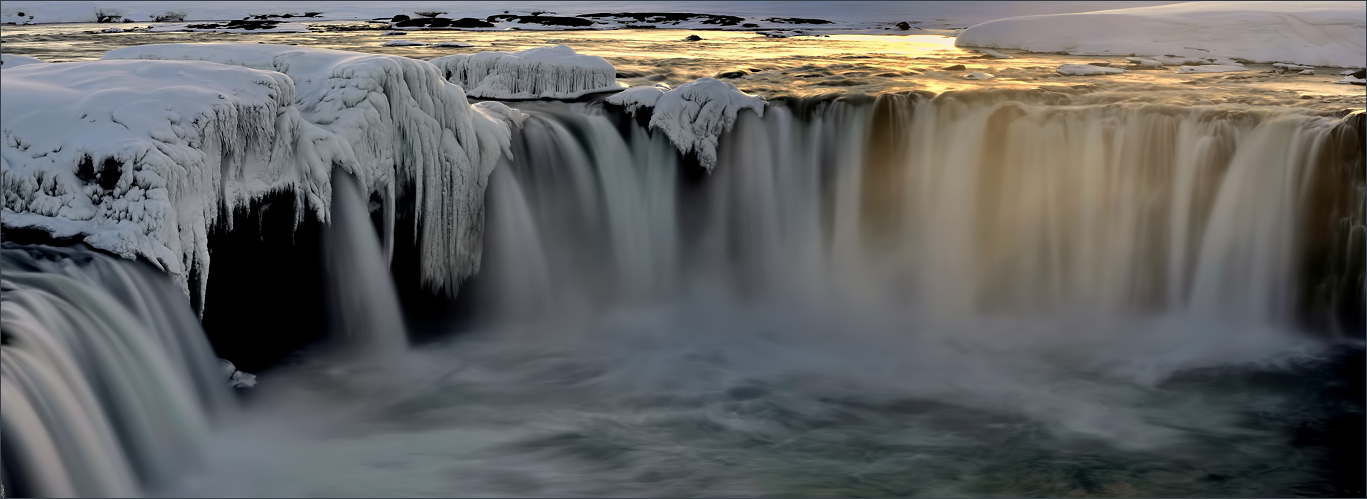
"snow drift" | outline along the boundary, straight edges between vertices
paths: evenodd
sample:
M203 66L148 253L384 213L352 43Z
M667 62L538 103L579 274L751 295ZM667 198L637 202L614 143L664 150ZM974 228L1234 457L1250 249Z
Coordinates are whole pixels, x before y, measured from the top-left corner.
M749 108L762 117L765 104L764 97L743 93L733 84L710 78L702 78L670 90L664 87L640 87L628 89L607 99L608 103L624 106L629 113L644 108L654 108L649 124L652 130L662 130L680 152L696 154L701 165L710 171L715 166L717 159L716 149L720 136L732 127L740 110Z
M44 63L45 61L34 57L11 54L0 54L0 68L10 68L29 64Z
M1024 16L991 21L970 27L958 36L956 46L1022 49L1035 52L1064 52L1081 55L1156 55L1201 53L1202 57L1214 55L1258 62L1289 62L1318 66L1363 67L1367 60L1364 40L1367 36L1367 11L1361 2L1200 2L1069 14Z
M577 54L570 46L562 44L555 46L540 47L519 52L482 52L474 54L459 54L436 58L429 61L444 72L446 79L464 88L470 97L494 99L532 99L543 98L570 99L593 93L618 90L625 86L616 82L616 69L602 57Z

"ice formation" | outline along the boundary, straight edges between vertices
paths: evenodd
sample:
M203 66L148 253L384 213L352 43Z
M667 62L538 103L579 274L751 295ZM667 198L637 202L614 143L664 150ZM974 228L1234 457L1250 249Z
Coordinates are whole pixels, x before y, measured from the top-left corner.
M10 68L28 64L45 63L43 60L28 56L9 54L0 54L0 69L6 68Z
M435 66L401 57L257 44L189 44L128 47L107 53L105 59L171 59L167 61L103 61L6 69L3 105L4 226L40 228L58 237L84 236L91 245L131 258L144 257L174 276L188 295L204 298L209 264L207 235L222 208L236 210L271 192L295 192L300 219L308 208L325 221L329 214L330 170L335 165L357 176L367 193L377 193L383 201L386 250L392 251L396 198L403 193L413 202L424 284L449 291L479 268L484 190L489 172L510 143L510 125L519 122L520 113L495 102L471 107L460 88L443 81ZM191 274L197 278L197 289L190 289Z
M765 104L764 97L744 93L733 84L710 78L702 78L672 89L665 87L636 87L608 98L608 102L626 107L629 112L648 107L654 109L649 124L651 130L662 130L680 152L696 154L701 165L710 171L717 162L716 150L720 136L732 127L740 110L749 108L762 117Z
M593 93L618 90L625 86L616 82L616 69L602 57L577 54L570 46L561 45L540 47L519 52L482 52L474 54L459 54L436 58L429 61L443 71L449 81L462 86L470 97L494 99L532 99L543 98L570 99Z
M1148 55L1183 54L1193 50L1222 57L1260 62L1291 62L1315 66L1362 67L1367 59L1367 13L1361 2L1197 2L1069 14L1036 15L995 20L973 26L959 34L955 45L963 47L1009 48L1040 52L1064 52L1083 55Z
M994 75L982 72L971 72L963 77L964 79L973 80L986 80L991 79L995 77Z
M1152 58L1132 57L1127 57L1126 60L1130 62L1135 66L1151 68L1161 68L1166 65L1162 62Z
M1091 65L1087 64L1063 64L1058 67L1056 71L1060 74L1078 76L1116 74L1120 74L1125 72L1123 69Z

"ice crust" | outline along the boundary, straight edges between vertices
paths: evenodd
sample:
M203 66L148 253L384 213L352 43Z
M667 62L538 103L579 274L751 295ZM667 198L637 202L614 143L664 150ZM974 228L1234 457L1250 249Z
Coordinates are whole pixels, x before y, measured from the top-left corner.
M972 26L958 35L955 45L963 47L1007 48L1041 52L1064 52L1081 55L1133 55L1150 56L1200 53L1202 57L1215 56L1263 63L1284 62L1317 66L1362 67L1367 60L1367 11L1361 2L1199 2L1065 14L1024 16L995 20Z
M90 245L130 258L143 257L175 277L187 294L204 298L209 266L207 234L216 223L231 225L231 217L219 217L220 211L247 209L252 201L275 192L294 192L299 221L309 209L321 220L329 220L330 172L334 164L355 175L366 191L382 198L386 252L392 254L396 200L412 201L424 285L453 292L459 282L478 270L482 247L483 195L488 176L501 154L507 153L511 130L524 116L498 102L471 106L460 88L444 81L434 65L402 57L258 44L139 45L109 52L103 61L25 66L5 70L3 117L4 227L43 229L58 237L83 236Z
M429 61L443 71L449 81L463 87L470 97L491 99L536 99L540 98L571 99L594 93L619 90L625 86L616 81L616 69L602 57L578 54L568 45L540 47L518 52L485 52L444 56Z
M733 84L710 78L702 78L673 89L665 87L635 87L609 97L607 102L625 107L627 111L633 113L643 108L654 108L648 127L664 132L680 152L695 154L702 166L710 171L715 166L717 159L716 149L721 135L732 127L739 111L743 109L750 109L762 116L765 104L764 97L743 93Z

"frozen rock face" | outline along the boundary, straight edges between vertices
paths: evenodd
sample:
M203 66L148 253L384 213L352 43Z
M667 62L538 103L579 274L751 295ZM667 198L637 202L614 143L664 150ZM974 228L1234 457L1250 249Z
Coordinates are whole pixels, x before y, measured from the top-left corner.
M1138 55L1191 54L1194 49L1206 55L1260 62L1290 62L1315 66L1362 67L1367 58L1367 12L1361 2L1197 2L1081 13L1026 16L995 20L973 26L959 34L955 45L963 47L1009 48L1040 52L1061 52L1096 55Z
M356 162L345 142L303 120L293 105L295 87L284 74L202 62L101 61L80 63L34 64L5 70L0 125L5 141L0 153L4 184L3 227L43 229L57 237L83 236L88 244L130 258L143 257L172 275L189 295L191 274L197 277L197 295L204 296L209 265L207 232L219 220L220 208L237 209L271 192L292 191L307 206L326 218L329 169L334 162L354 169Z
M488 176L501 154L507 151L511 135L508 127L517 112L505 107L471 107L460 87L447 83L433 64L402 57L287 46L254 44L178 44L134 46L108 52L104 59L200 60L278 71L294 81L297 91L292 101L303 119L336 136L354 152L355 168L349 169L361 182L363 192L379 194L383 202L386 255L392 255L395 198L406 192L414 204L423 284L452 293L459 282L478 271L482 248L483 198ZM313 148L312 142L300 145L301 149Z
M0 69L6 69L23 65L39 63L44 63L45 61L33 57L10 54L0 54Z
M702 78L670 90L662 87L641 87L629 89L607 99L609 103L626 107L628 112L635 112L642 108L654 108L649 124L651 130L662 130L680 152L696 154L701 165L710 171L717 162L716 150L720 136L731 129L740 110L749 108L762 117L765 104L763 97L743 93L733 84L710 78Z
M570 46L562 45L541 47L518 52L482 52L474 54L460 54L434 58L430 62L440 68L447 80L464 88L470 97L493 99L536 99L540 98L571 99L592 93L618 90L625 86L616 82L616 69L602 57L577 54Z

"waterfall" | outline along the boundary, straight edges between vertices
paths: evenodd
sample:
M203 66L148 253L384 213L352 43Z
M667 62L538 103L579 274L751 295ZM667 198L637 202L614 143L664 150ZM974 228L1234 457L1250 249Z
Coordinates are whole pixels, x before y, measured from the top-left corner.
M227 384L193 311L172 279L142 264L81 249L6 244L0 250L3 277L0 322L3 329L0 370L0 421L3 425L3 480L8 496L134 496L196 458L199 441L206 436L210 411L226 403Z
M1332 280L1359 301L1335 306L1361 309L1362 255L1345 252L1362 228L1362 167L1349 142L1329 140L1353 122L1297 110L1124 104L1072 105L1059 95L953 91L933 98L918 94L773 103L762 118L745 111L721 144L718 164L711 174L691 180L682 159L632 120L616 119L598 103L520 105L533 116L514 140L515 157L493 181L490 217L492 245L543 256L487 270L504 289L535 289L562 302L614 302L709 290L767 299L778 296L867 304L948 320L996 315L1191 316L1253 324L1291 326L1314 305L1304 305L1307 283L1325 276L1307 275L1306 264L1338 254L1340 271ZM1338 205L1325 208L1325 188L1337 194Z
M407 349L407 336L398 299L382 246L370 218L367 203L357 181L342 169L334 168L333 175L332 221L325 231L322 255L326 263L327 291L329 303L332 333L352 355L380 361L391 358Z

